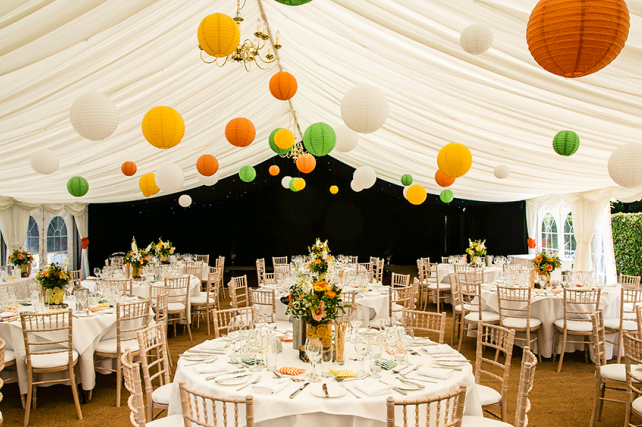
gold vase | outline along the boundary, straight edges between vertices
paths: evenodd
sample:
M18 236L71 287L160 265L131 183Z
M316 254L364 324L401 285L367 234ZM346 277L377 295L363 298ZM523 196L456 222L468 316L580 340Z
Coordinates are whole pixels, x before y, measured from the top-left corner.
M31 263L20 264L21 276L21 277L26 278L24 277L29 277L31 273Z
M140 266L133 266L132 271L132 278L141 278L141 273L142 267Z
M309 324L311 323L306 323L306 337L310 339L313 338L318 338L321 342L323 346L323 350L322 361L328 361L332 359L332 337L331 324L327 323L315 325Z

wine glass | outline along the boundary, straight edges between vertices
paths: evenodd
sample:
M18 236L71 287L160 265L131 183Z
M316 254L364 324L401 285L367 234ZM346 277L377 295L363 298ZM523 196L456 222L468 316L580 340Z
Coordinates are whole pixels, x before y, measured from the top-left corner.
M368 336L362 333L357 333L355 341L355 349L356 353L360 356L361 365L360 370L358 374L361 378L367 374L364 367L364 361L370 350L370 340Z
M262 369L261 362L256 356L261 353L263 339L261 330L254 330L251 335L248 341L248 345L251 353L253 362L251 368L250 366L250 371L254 372L258 372Z
M351 318L350 316L350 321L352 332L352 341L353 343L356 338L356 334L361 325L363 324L364 318L363 312L357 309L355 309L352 313Z
M381 333L377 333L377 334L371 337L370 342L369 354L371 359L371 370L373 378L381 378L381 366L377 364L380 360L385 346L385 342Z
M305 347L305 351L308 358L312 365L312 372L308 375L306 379L311 382L318 382L322 379L317 375L316 370L316 365L320 360L322 355L323 347L321 341L315 337L311 337L306 339Z
M395 361L394 360L394 355L399 344L399 339L397 331L395 327L391 326L385 330L385 340L390 350L389 351L391 356L391 360Z
M401 345L403 350L403 360L402 365L406 366L410 366L409 358L408 353L409 355L409 347L413 344L414 340L414 332L413 328L407 327L405 328L399 328L400 340Z

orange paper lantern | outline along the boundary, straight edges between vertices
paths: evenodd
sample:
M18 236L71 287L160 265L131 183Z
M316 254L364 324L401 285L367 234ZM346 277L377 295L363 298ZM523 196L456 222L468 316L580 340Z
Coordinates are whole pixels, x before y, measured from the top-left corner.
M296 165L298 170L303 173L310 173L316 168L316 162L315 157L308 153L304 153L297 158Z
M297 82L293 75L289 73L284 71L280 71L275 74L270 80L269 88L272 95L276 98L280 100L285 101L291 99L295 94L297 90Z
M155 173L148 173L140 177L139 183L139 187L141 190L144 197L149 197L152 195L156 194L160 191L159 187L155 184Z
M226 125L225 132L226 139L233 145L239 147L245 147L251 144L255 138L256 132L255 128L252 122L245 118L234 118Z
M137 167L135 163L130 161L126 161L121 165L121 169L122 173L126 176L133 176L137 171Z
M446 175L441 172L441 170L437 170L435 174L435 180L438 185L442 187L448 187L454 183L455 182L455 178Z
M197 170L201 175L206 176L211 176L215 174L218 170L219 166L217 159L213 156L208 154L204 154L197 159L196 166Z
M272 176L277 176L280 172L280 168L276 165L271 165L269 169L269 174Z
M533 10L528 21L526 38L532 56L541 67L556 75L571 78L580 77L594 73L605 67L615 59L623 48L628 36L629 28L629 13L625 0L540 0Z

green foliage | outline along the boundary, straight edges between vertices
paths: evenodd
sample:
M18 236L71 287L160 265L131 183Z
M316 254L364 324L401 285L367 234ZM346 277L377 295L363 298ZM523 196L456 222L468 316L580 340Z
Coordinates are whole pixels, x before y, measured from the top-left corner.
M611 202L611 213L613 214L622 212L629 213L642 212L642 201L637 201L631 203L615 202Z
M614 249L617 271L618 274L632 275L637 276L642 275L642 213L618 213L611 216Z

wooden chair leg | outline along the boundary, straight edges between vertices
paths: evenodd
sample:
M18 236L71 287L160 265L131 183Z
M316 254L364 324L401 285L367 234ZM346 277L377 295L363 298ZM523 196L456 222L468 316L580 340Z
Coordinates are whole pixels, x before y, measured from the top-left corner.
M81 420L83 419L80 404L78 392L78 386L75 379L74 368L75 367L71 366L69 368L70 386L71 384L72 393L76 410L78 419Z
M440 313L440 294L438 290L436 295L437 297L437 313Z
M37 386L34 386L33 388L32 403L32 407L34 410L37 409Z
M596 383L596 387L593 405L590 422L589 427L594 427L595 422L597 417L598 409L598 404L600 400L599 398L600 396L600 382Z
M542 359L541 342L541 327L537 329L537 340L538 358L538 359L541 364Z
M28 384L28 389L26 398L26 402L24 423L24 427L27 427L29 423L30 412L31 408L32 395L33 391L32 390L34 386L33 386L31 378L30 377Z
M601 421L601 416L604 402L606 386L605 384L601 384L600 387L600 397L598 400L597 421Z
M554 332L553 349L552 354L553 352L553 363L555 363L555 361L557 354L558 335L558 331L556 327L554 330Z
M456 312L454 312L453 315L452 320L453 318L453 323L451 333L451 347L453 346L456 328L458 323L458 316Z
M617 353L617 363L620 364L621 356L621 350L623 347L623 336L621 331L617 333L618 350Z
M211 312L209 308L210 307L206 307L206 314L207 332L208 335L211 335L210 324L210 316Z
M121 401L121 389L123 380L122 377L122 373L120 357L117 357L117 388L116 403L116 407L120 407Z
M461 346L463 341L463 339L466 329L466 322L464 317L463 316L461 321L460 328L460 336L458 346L458 352L462 351L461 350Z
M563 333L562 339L562 343L561 348L559 360L557 372L561 372L562 365L564 356L567 338L567 333L566 329Z
M186 324L185 324L189 335L190 341L193 341L191 330L190 324L188 320L190 319L186 319Z

